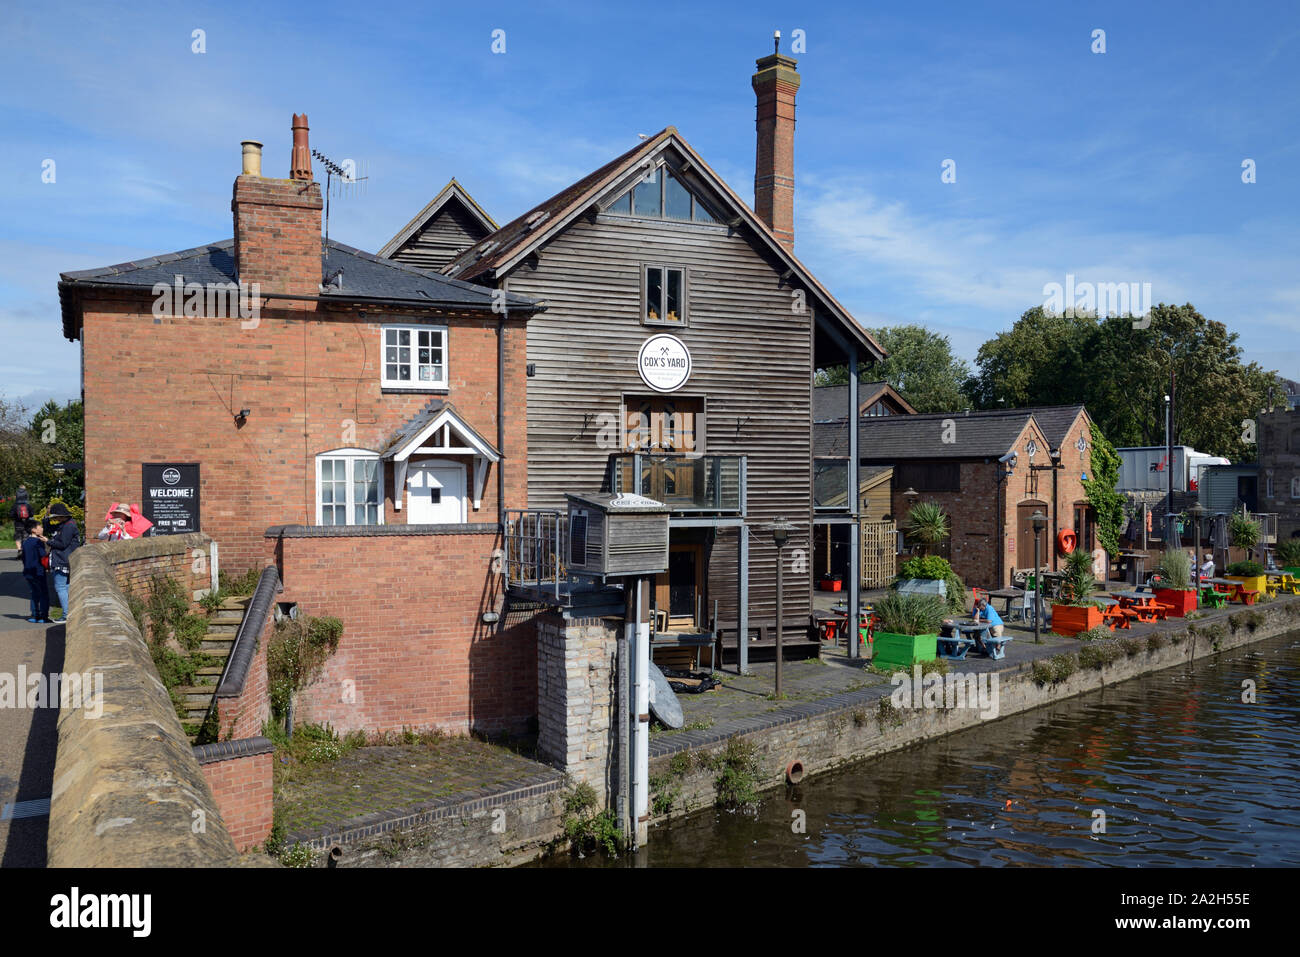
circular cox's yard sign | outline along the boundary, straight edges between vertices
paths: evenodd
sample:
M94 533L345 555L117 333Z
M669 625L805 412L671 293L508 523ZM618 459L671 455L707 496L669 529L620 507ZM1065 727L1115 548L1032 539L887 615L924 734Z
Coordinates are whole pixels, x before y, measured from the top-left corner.
M675 336L668 334L658 334L646 339L638 353L638 371L646 385L658 392L672 392L682 387L689 378L692 366L691 356L685 344Z

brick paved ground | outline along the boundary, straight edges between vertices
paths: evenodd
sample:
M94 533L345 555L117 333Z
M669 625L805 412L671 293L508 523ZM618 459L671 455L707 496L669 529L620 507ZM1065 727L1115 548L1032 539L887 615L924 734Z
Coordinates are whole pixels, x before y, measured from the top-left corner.
M415 744L373 746L355 749L336 761L287 769L284 755L277 752L276 808L291 839L307 840L312 836L361 826L417 810L475 800L497 793L561 779L558 772L508 748L471 738L447 736Z

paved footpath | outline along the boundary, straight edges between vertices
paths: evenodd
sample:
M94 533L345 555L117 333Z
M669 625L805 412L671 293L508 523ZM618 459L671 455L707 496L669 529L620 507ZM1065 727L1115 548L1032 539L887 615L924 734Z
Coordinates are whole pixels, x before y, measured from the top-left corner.
M57 736L58 707L35 710L24 707L0 707L0 867L40 867L45 865L49 799L52 785ZM17 677L20 666L29 674L61 672L64 652L64 626L28 624L29 604L28 591L19 562L12 557L12 548L0 548L0 675Z

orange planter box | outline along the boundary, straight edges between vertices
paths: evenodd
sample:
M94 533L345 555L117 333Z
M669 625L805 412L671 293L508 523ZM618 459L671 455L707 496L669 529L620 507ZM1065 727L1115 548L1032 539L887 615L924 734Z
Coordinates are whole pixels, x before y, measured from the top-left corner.
M1095 606L1074 606L1054 603L1052 607L1052 631L1063 636L1073 636L1101 625L1103 621L1101 609Z
M1190 612L1196 610L1196 595L1195 591L1168 589L1155 589L1155 599L1160 603L1171 607L1168 616L1177 617L1184 617Z

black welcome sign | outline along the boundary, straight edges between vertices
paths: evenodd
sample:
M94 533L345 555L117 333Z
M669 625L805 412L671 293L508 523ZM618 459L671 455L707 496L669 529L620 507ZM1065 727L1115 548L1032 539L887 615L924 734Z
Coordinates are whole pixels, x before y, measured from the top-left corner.
M149 535L183 534L200 531L200 482L199 463L142 463L142 511L145 517L154 523Z

